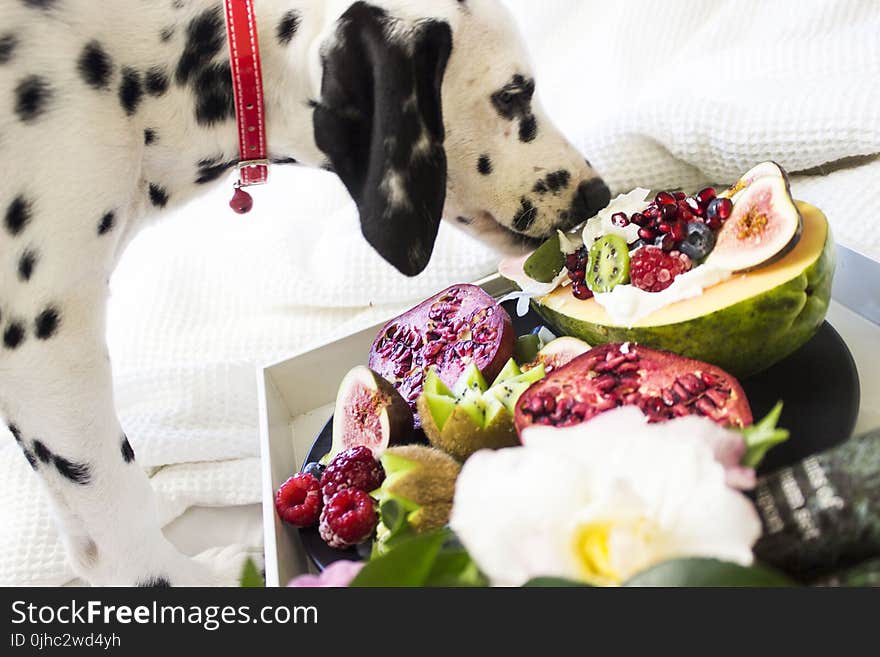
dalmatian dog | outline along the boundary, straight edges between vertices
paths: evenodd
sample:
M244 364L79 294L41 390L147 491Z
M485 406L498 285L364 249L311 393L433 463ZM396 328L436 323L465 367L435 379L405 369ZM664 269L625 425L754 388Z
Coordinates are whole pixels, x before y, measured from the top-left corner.
M141 227L224 177L238 163L238 143L222 0L0 0L0 167L0 414L48 493L56 524L75 573L93 585L184 586L234 583L244 554L233 547L190 558L178 552L162 535L150 484L114 411L111 366L104 337L109 278L124 249ZM272 163L326 168L337 174L356 203L365 240L405 275L417 275L428 263L441 217L508 252L526 247L595 213L609 201L609 190L586 161L549 121L535 98L536 84L521 39L509 14L497 0L256 0L256 11L265 86L267 134Z

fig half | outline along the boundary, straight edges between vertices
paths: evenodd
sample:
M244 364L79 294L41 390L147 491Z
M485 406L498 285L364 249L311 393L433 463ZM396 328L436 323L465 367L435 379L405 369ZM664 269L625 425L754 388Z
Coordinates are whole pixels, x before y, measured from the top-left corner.
M339 453L349 448L360 445L368 447L376 458L380 457L387 447L406 442L412 434L413 416L410 407L391 384L375 372L364 366L357 366L348 372L341 382L337 395L333 421L331 450L322 461L329 462Z
M704 263L734 272L745 272L769 263L787 253L798 242L802 229L802 217L791 195L788 176L780 166L772 162L764 162L751 169L729 190L722 195L730 197L734 202L731 214L717 235L716 245Z

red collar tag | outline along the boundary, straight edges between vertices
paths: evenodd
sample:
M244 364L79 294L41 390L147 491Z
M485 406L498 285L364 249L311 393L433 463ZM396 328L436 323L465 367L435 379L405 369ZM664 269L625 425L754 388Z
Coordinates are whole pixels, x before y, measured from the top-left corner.
M253 205L253 197L241 188L251 185L262 184L267 181L269 163L267 153L263 86L256 23L252 0L225 0L226 20L235 105L236 120L239 133L240 160L238 165L239 177L230 206L236 213L243 214L249 212Z

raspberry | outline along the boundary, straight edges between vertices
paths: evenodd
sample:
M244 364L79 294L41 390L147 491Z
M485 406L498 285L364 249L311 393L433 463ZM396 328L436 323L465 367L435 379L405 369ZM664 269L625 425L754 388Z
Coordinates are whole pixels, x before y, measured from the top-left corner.
M677 251L666 252L655 246L643 246L632 253L630 263L630 280L634 286L649 292L658 292L669 287L677 276L691 269L691 260L685 255Z
M325 470L321 478L321 490L325 504L339 491L349 488L370 492L378 488L384 480L385 476L384 470L379 462L374 458L370 449L364 446L356 446L342 452L335 457Z
M311 474L299 473L292 476L280 486L275 495L275 508L280 518L286 522L300 528L313 526L317 523L323 504L318 480Z
M322 538L331 548L344 548L361 543L369 538L377 524L376 502L364 491L351 488L346 488L336 492L325 505L320 518L319 531Z

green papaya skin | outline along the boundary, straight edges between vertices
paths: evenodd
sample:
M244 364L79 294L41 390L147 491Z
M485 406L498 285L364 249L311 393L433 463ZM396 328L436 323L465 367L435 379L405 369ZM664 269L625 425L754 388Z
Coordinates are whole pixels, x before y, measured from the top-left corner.
M580 338L592 345L629 341L675 352L688 357L712 363L741 378L760 372L778 362L798 349L812 337L824 320L831 298L831 287L835 264L834 242L829 228L824 247L819 257L797 277L764 292L712 313L683 322L658 326L629 328L598 325L574 319L545 307L533 300L532 307L544 320L562 334Z

